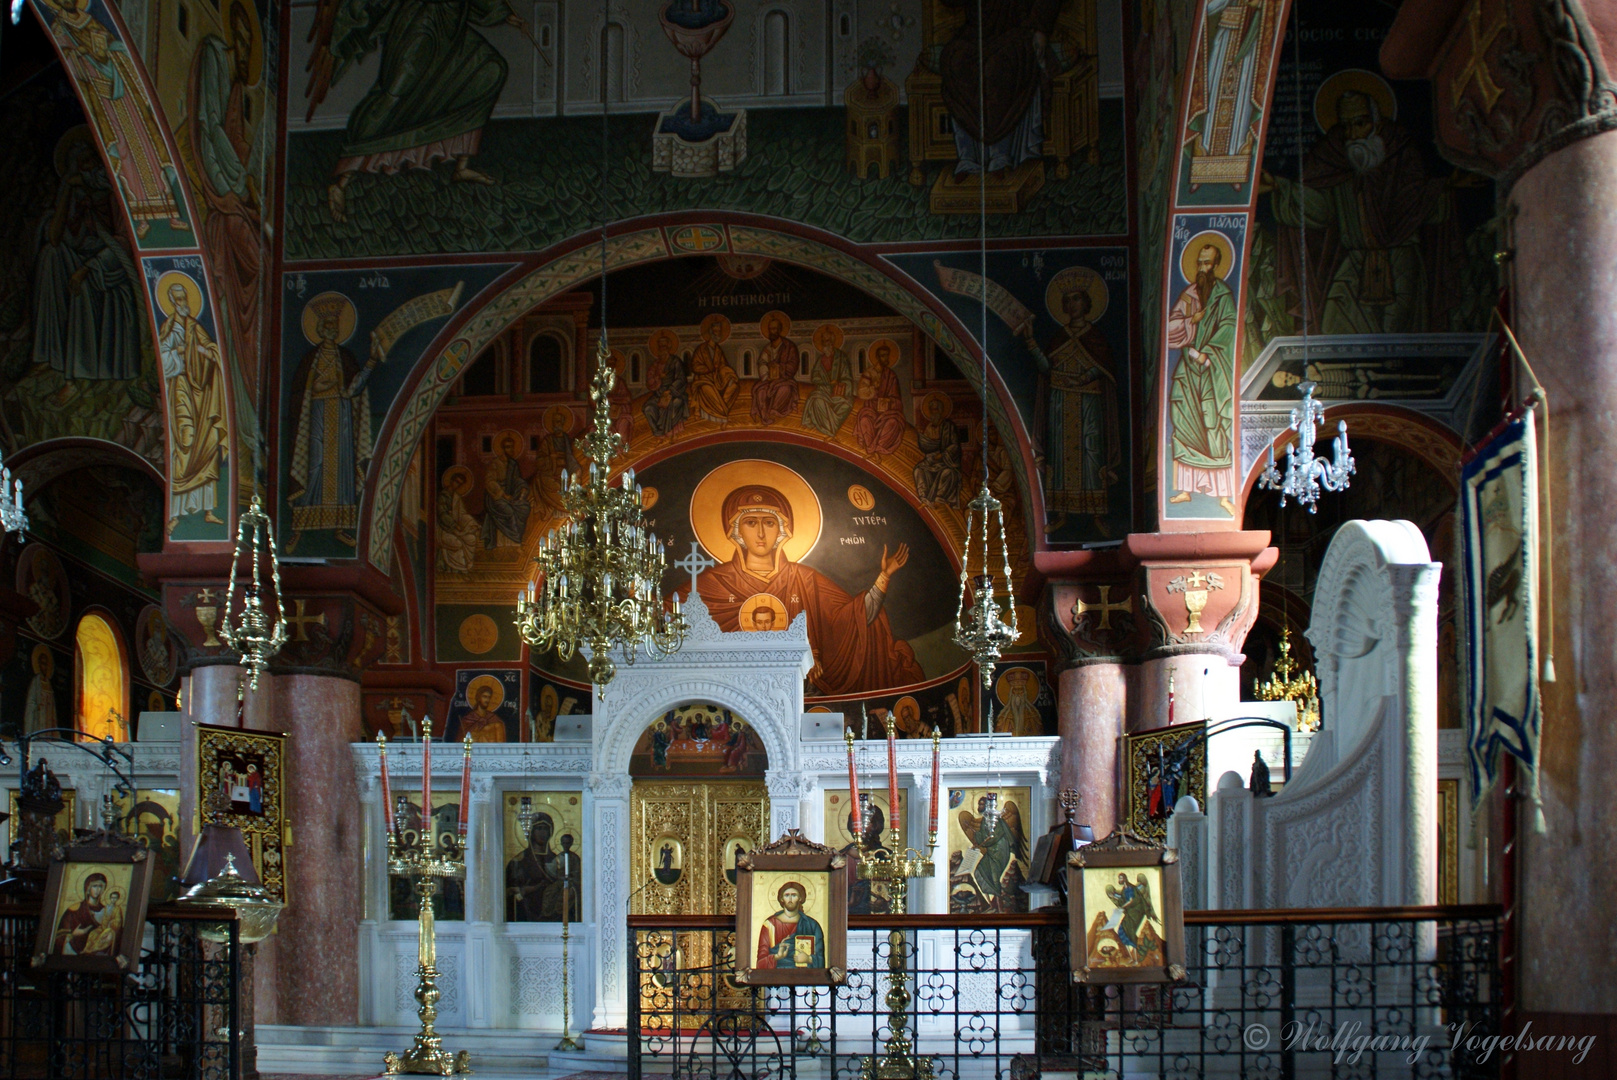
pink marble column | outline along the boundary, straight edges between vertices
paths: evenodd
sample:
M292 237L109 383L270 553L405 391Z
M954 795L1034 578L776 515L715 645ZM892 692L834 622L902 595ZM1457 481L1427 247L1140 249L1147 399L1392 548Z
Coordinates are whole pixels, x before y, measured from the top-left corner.
M288 734L292 844L289 850L289 902L280 919L278 933L259 946L257 1020L262 1023L325 1025L357 1023L359 1002L358 925L362 915L363 817L349 744L362 739L361 685L346 678L305 674L275 676L275 720Z
M1229 717L1237 712L1240 699L1239 668L1231 665L1227 657L1214 653L1184 653L1145 661L1139 665L1138 707L1131 711L1129 731L1142 731L1168 726L1170 721L1168 693L1171 678L1174 696L1173 723L1178 724Z
M1092 827L1097 840L1111 833L1119 818L1119 739L1123 732L1128 695L1126 669L1121 662L1094 661L1067 668L1058 679L1058 710L1060 739L1062 788L1075 788L1083 796L1076 820Z
M1522 175L1509 196L1514 218L1513 305L1516 332L1527 358L1547 391L1551 421L1548 470L1553 516L1540 528L1554 555L1554 656L1558 681L1543 685L1541 790L1548 835L1535 836L1522 820L1522 855L1516 875L1521 903L1520 989L1522 1007L1536 1012L1617 1014L1617 936L1607 931L1578 936L1576 947L1568 948L1568 927L1617 927L1617 805L1609 780L1617 765L1617 725L1612 724L1610 703L1617 699L1617 651L1613 647L1612 613L1617 610L1617 565L1611 539L1617 524L1617 426L1617 308L1609 301L1617 290L1617 131L1579 140L1543 159Z

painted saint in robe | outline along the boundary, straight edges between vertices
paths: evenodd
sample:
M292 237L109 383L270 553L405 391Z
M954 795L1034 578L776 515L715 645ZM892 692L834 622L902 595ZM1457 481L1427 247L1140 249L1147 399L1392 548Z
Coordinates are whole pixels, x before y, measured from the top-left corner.
M789 414L798 404L797 374L800 362L799 348L789 339L790 320L782 311L771 311L761 319L760 329L767 341L759 355L761 377L753 388L751 415L758 424L767 425Z
M227 449L226 407L219 349L193 312L201 305L200 287L184 273L170 272L158 280L158 299L167 317L159 330L159 352L169 399L170 422L169 533L183 516L201 512L208 523L224 524L214 512L218 503L218 488Z
M144 239L154 221L165 222L171 229L189 232L189 225L182 217L175 192L179 179L133 60L125 44L104 24L92 15L90 0L44 0L44 6L57 14L49 30L83 94L90 118L106 148L138 239Z
M309 301L304 319L306 334L311 321L314 325L314 347L304 354L293 377L290 425L294 433L290 474L294 484L288 500L292 510L293 537L288 546L289 552L303 530L336 530L339 539L352 547L356 542L358 495L371 455L371 411L368 382L379 358L373 353L363 365L342 343L353 331L357 315L351 300L339 293L325 293Z
M1117 482L1123 461L1112 348L1092 319L1097 316L1094 290L1106 288L1094 271L1079 266L1062 272L1050 285L1057 304L1050 307L1063 323L1065 330L1034 356L1045 369L1044 475L1048 532L1060 528L1068 514L1092 515L1101 527L1111 508L1109 489Z
M1234 351L1237 322L1235 298L1220 272L1224 250L1215 242L1202 243L1195 255L1196 279L1182 293L1169 316L1167 346L1181 351L1171 378L1168 414L1170 419L1174 493L1168 500L1170 504L1188 503L1195 491L1218 499L1218 505L1232 518L1236 516L1234 479L1232 474L1234 429Z
M641 408L655 437L673 439L689 416L689 392L687 367L677 352L678 340L672 331L664 329L653 334L648 345L652 358L646 385L651 388Z
M529 495L529 485L521 470L520 459L521 450L519 437L512 431L499 436L497 453L487 466L484 485L483 545L487 549L518 544L522 541L532 507Z
M1042 155L1050 76L1061 69L1061 60L1048 42L1066 0L942 0L944 6L960 10L965 20L943 48L938 61L944 101L952 118L958 157L956 175L1010 169ZM983 73L983 93L979 101L979 73Z
M889 340L875 342L870 349L870 366L860 379L856 394L862 404L855 422L856 435L860 446L869 454L879 456L894 453L901 443L907 424L904 416L901 390L893 366L896 359L896 349Z
M981 900L984 910L1003 913L1026 910L1027 895L1019 890L1022 869L1030 856L1017 802L1005 800L999 814L989 821L985 812L987 796L979 796L976 815L965 809L960 810L958 820L961 831L971 845L981 856L967 877Z
M96 935L103 925L123 913L102 900L109 881L104 874L97 872L89 875L84 881L82 898L62 912L54 932L52 952L58 955L76 956L97 954L110 956L115 942L104 934Z
M698 577L698 591L716 623L725 631L741 631L740 612L747 599L762 592L774 596L785 608L787 626L801 612L807 612L807 634L816 661L807 681L822 695L848 694L921 682L924 676L909 644L895 637L883 608L892 576L908 562L908 546L902 544L891 555L884 544L878 576L873 584L858 597L850 596L821 572L791 561L781 547L792 535L794 516L790 501L776 488L752 483L737 487L724 498L721 511L724 531L735 547L731 559Z
M795 882L786 882L777 892L778 910L766 919L761 927L754 967L760 969L803 968L822 968L826 966L824 930L820 923L802 909L806 891L803 886Z
M816 330L812 339L818 355L810 365L810 380L814 388L804 405L801 421L802 427L816 431L829 440L834 439L852 411L854 383L850 358L843 348L844 334L839 326L827 322Z
M259 180L264 168L265 136L273 127L262 114L253 123L248 92L260 79L253 63L262 64L261 50L257 49L257 17L245 0L231 0L226 13L230 42L214 34L206 35L193 58L189 79L189 134L201 181L197 188L207 208L200 229L219 290L219 306L226 309L240 346L238 355L246 385L256 387L263 245Z
M141 375L140 337L144 321L137 290L140 278L121 229L110 181L97 156L89 127L80 125L63 135L55 153L62 175L54 208L41 224L36 262L33 358L72 380L134 380Z
M934 392L927 395L922 405L923 420L917 430L917 443L922 455L913 472L916 494L921 501L953 504L960 492L962 477L962 432L950 418L954 402L944 393Z
M721 346L731 334L731 324L728 318L720 314L710 314L700 324L701 342L692 353L688 377L689 401L700 417L723 425L727 424L729 412L740 391L740 379L730 365Z
M439 571L468 574L473 570L476 551L481 547L482 526L465 508L464 495L472 488L471 472L463 466L457 466L445 471L436 503L437 547L437 567Z
M310 35L317 42L311 66L309 119L330 88L371 53L381 51L374 84L351 111L328 193L329 212L335 221L346 221L348 187L358 173L394 174L406 168L427 169L442 159L454 162L451 178L458 183L493 184L495 179L470 167L469 161L480 151L481 135L507 80L508 62L478 28L510 25L532 40L530 27L505 0L398 0L378 7L370 0L321 0Z

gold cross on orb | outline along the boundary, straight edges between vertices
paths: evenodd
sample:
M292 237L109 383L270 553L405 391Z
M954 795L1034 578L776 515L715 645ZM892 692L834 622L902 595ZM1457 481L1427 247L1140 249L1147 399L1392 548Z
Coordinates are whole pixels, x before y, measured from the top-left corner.
M1080 599L1073 605L1074 630L1078 630L1077 623L1087 612L1098 612L1100 617L1095 629L1102 630L1111 630L1111 614L1115 611L1133 613L1132 595L1117 603L1110 602L1111 585L1099 585L1100 601L1096 604L1090 604Z
M1472 82L1476 83L1483 100L1485 111L1491 111L1503 89L1492 79L1486 56L1495 40L1506 28L1506 15L1504 11L1499 12L1496 20L1484 31L1482 27L1482 0L1473 0L1467 15L1471 52L1466 64L1451 82L1452 105L1457 107Z
M315 615L305 614L305 608L306 600L299 598L292 601L296 608L296 614L286 616L285 621L292 626L295 631L295 641L307 641L306 624L317 624L324 628L327 627L325 612Z

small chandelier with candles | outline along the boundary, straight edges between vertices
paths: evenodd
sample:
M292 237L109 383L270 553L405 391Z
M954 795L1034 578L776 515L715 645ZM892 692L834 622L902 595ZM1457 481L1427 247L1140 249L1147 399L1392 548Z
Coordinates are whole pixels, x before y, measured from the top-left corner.
M1291 410L1289 430L1298 432L1297 442L1287 449L1287 461L1284 474L1277 468L1273 446L1269 448L1267 466L1256 482L1260 488L1280 491L1282 507L1289 498L1293 498L1311 513L1315 513L1322 486L1327 491L1341 491L1346 489L1355 470L1355 463L1348 446L1346 423L1339 420L1331 460L1315 455L1316 428L1323 419L1324 405L1312 398L1316 383L1305 381L1298 386L1304 396L1299 408Z
M14 479L8 467L0 465L0 531L7 533L20 533L27 528L29 524L23 501L23 487L21 479Z
M608 399L616 380L604 331L590 393L594 412L590 430L578 443L590 462L587 481L563 472L561 496L566 520L547 534L535 558L538 576L517 599L516 625L523 640L536 650L555 650L565 663L582 645L588 648L591 681L605 687L616 675L616 665L609 654L614 650L631 665L643 643L649 653L673 654L683 643L687 626L676 596L666 605L660 587L666 563L665 547L642 514L642 493L631 468L623 473L620 485L612 485L612 462L622 448L623 437L612 429Z
M988 435L989 419L988 311L986 176L987 148L985 144L979 164L979 277L982 416L980 458L982 465L982 484L979 492L968 505L957 610L952 640L973 658L985 687L1003 650L1015 642L1019 636L1001 502L990 492ZM1006 599L1006 618L996 597L992 537L997 533ZM979 130L985 130L981 122L986 113L983 84L982 48L979 40ZM990 736L993 732L991 696L986 726ZM970 574L974 552L978 553L978 575Z
M240 652L247 688L257 690L259 676L288 639L278 567L270 519L263 511L260 497L255 493L247 511L240 516L224 605L216 634L231 648ZM238 570L244 551L250 560L250 577L244 584L240 608L234 612ZM270 578L266 583L262 578L262 561L268 561Z

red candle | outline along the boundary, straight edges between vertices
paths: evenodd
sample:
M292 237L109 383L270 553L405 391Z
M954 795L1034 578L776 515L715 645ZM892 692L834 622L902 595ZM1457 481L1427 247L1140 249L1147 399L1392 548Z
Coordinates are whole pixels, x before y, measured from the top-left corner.
M851 827L857 843L863 838L863 824L860 806L859 791L853 736L851 729L845 732L848 756L849 788L851 803Z
M898 776L896 758L896 725L890 712L887 723L887 732L889 767L889 792L890 808L889 815L891 829L896 832L900 829Z
M420 830L421 842L424 847L431 847L433 842L431 820L432 816L431 795L431 728L430 713L424 716L425 726L423 737L422 782L422 794L420 810L421 825Z
M387 760L387 742L385 734L379 730L377 738L379 748L380 764L380 781L385 823L387 832L391 837L395 831L395 825Z
M1174 672L1170 670L1169 675L1167 705L1167 725L1171 727L1174 722Z
M935 838L938 828L939 813L941 738L940 730L934 726L929 819L929 838Z
M470 795L471 789L472 739L469 733L463 739L464 752L458 823L458 834L462 839L467 835L468 829Z

